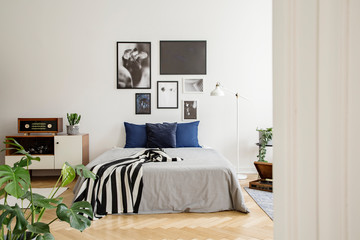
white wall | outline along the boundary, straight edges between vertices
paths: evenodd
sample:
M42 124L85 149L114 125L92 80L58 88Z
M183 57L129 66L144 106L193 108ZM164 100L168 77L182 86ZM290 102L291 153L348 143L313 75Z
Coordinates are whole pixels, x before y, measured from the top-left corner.
M274 0L274 145L274 186L275 240L355 240L360 239L360 195L358 183L360 162L358 156L360 128L360 94L360 70L359 66L360 54L360 2L356 0L300 0Z
M181 108L174 110L156 109L156 80L177 80L182 87L181 76L168 76L159 74L159 40L207 40L207 74L205 78L205 93L201 95L180 94L179 102L184 99L199 99L200 138L200 143L216 148L235 163L236 153L236 105L235 98L229 95L222 98L209 97L209 93L219 80L223 85L250 98L250 102L240 101L240 143L241 169L248 170L253 168L252 162L256 159L257 151L255 144L257 137L256 127L272 127L271 36L271 0L246 1L242 0L226 0L219 1L197 0L172 1L164 0L141 1L97 0L77 0L51 1L47 0L13 1L0 0L0 137L17 133L17 117L61 117L65 120L67 112L77 112L82 114L81 131L90 133L90 158L93 159L104 151L114 146L123 146L125 141L123 121L139 123L170 121L181 121ZM116 41L152 41L152 90L116 90ZM134 96L138 92L152 92L152 112L151 116L135 115Z

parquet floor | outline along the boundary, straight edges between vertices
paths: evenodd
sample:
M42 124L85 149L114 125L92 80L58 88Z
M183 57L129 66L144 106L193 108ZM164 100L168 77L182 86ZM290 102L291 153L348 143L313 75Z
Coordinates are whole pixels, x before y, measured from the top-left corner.
M232 240L268 240L273 239L273 223L270 219L258 206L247 193L244 189L243 191L246 204L252 213L246 214L232 211L228 211L215 213L191 213L169 214L137 215L110 215L96 221L93 221L91 227L87 229L82 233L69 227L67 223L56 221L51 224L51 231L57 240L86 239L93 240L98 239L144 240L157 240L161 239L174 240L185 240L189 239L208 240L223 240L227 239ZM56 180L55 178L43 177L34 177L32 181L34 187L52 187ZM67 191L60 196L64 197L65 204L70 204L73 197L72 189L75 183L72 183ZM45 214L43 220L45 222L52 220L56 213L52 211ZM249 178L240 182L243 187L248 185L249 180L256 179L256 175L249 175Z

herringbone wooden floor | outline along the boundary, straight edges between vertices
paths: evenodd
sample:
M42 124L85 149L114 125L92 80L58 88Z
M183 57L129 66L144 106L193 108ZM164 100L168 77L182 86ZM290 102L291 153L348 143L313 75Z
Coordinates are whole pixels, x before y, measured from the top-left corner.
M87 229L82 233L69 227L67 223L56 221L51 224L51 231L57 240L87 239L91 240L96 239L151 240L165 239L169 240L204 239L223 240L227 239L232 240L253 240L257 239L268 240L273 239L273 223L270 219L258 206L247 193L243 190L246 204L252 213L246 214L233 211L229 211L214 213L191 213L169 214L137 215L110 215L96 221L93 221L91 227ZM52 187L56 180L55 178L43 177L34 178L32 181L34 187ZM64 197L65 204L70 204L73 197L72 189L75 184L71 184L69 189L60 196ZM51 220L55 217L55 212L51 211L44 216L43 221L46 222ZM240 181L242 186L247 186L250 180L256 179L256 175L249 175L249 179Z

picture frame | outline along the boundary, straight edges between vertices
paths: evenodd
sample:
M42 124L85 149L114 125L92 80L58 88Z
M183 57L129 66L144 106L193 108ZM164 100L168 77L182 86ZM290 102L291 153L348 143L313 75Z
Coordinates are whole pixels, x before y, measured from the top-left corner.
M178 81L158 81L157 84L157 108L160 109L178 109Z
M183 121L190 120L197 120L198 118L198 100L183 100L183 109L182 113Z
M135 114L151 114L151 93L136 93L135 96Z
M151 42L117 42L117 73L116 71L117 80L116 81L117 89L151 89Z
M160 75L205 75L207 70L206 68L207 62L207 46L207 42L203 40L198 40L194 41L190 40L184 41L177 41L160 41Z
M183 93L197 93L195 94L201 93L199 94L204 93L204 79L202 78L183 78Z

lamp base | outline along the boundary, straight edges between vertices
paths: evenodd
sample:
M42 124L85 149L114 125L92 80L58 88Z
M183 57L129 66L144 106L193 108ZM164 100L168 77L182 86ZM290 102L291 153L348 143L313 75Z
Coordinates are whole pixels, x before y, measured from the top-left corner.
M247 175L242 174L238 173L237 172L237 177L239 180L243 180L247 179Z

